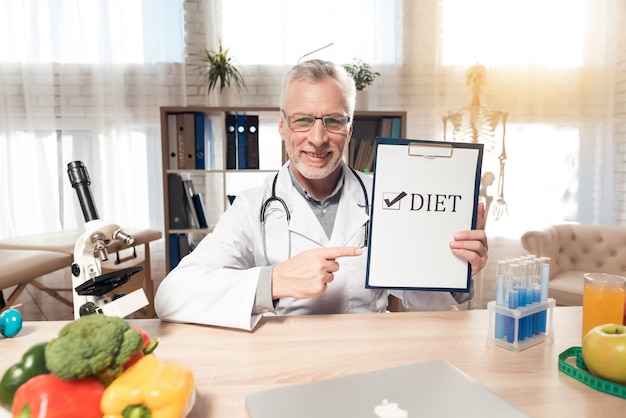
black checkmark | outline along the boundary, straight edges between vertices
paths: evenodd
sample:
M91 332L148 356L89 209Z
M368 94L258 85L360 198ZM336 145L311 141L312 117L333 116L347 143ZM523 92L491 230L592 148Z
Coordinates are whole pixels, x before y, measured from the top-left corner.
M399 201L408 194L404 193L406 192L401 192L400 194L393 199L392 200L386 199L384 199L384 201L388 208L392 206Z

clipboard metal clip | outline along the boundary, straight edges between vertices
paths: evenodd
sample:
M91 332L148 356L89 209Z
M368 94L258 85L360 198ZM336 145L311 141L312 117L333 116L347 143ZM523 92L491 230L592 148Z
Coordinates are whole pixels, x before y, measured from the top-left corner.
M427 158L451 158L453 151L453 146L450 144L435 144L413 143L409 143L407 151L409 156L417 156Z

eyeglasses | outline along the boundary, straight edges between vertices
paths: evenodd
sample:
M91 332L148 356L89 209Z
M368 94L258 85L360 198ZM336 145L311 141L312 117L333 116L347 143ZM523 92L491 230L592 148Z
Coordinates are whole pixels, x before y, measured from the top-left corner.
M344 133L348 124L350 123L351 118L347 116L331 116L317 117L306 115L287 115L284 110L282 112L290 128L296 132L307 132L312 128L317 120L322 120L323 124L328 132L339 133Z

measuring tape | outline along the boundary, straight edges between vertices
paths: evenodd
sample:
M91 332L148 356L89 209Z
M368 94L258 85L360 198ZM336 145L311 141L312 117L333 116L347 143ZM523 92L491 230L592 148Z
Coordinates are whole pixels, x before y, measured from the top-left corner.
M583 360L581 347L572 347L559 354L559 370L590 387L599 391L620 397L626 399L626 387L616 383L592 376L585 365ZM575 356L577 368L566 362L567 359Z

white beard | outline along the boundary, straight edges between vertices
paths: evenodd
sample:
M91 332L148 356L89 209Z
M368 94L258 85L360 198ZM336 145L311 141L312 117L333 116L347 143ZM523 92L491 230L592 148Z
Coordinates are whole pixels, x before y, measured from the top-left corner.
M335 171L341 162L340 158L334 160L328 165L323 168L319 168L311 167L302 163L301 159L297 158L292 160L295 167L305 178L313 180L323 179L327 177Z

